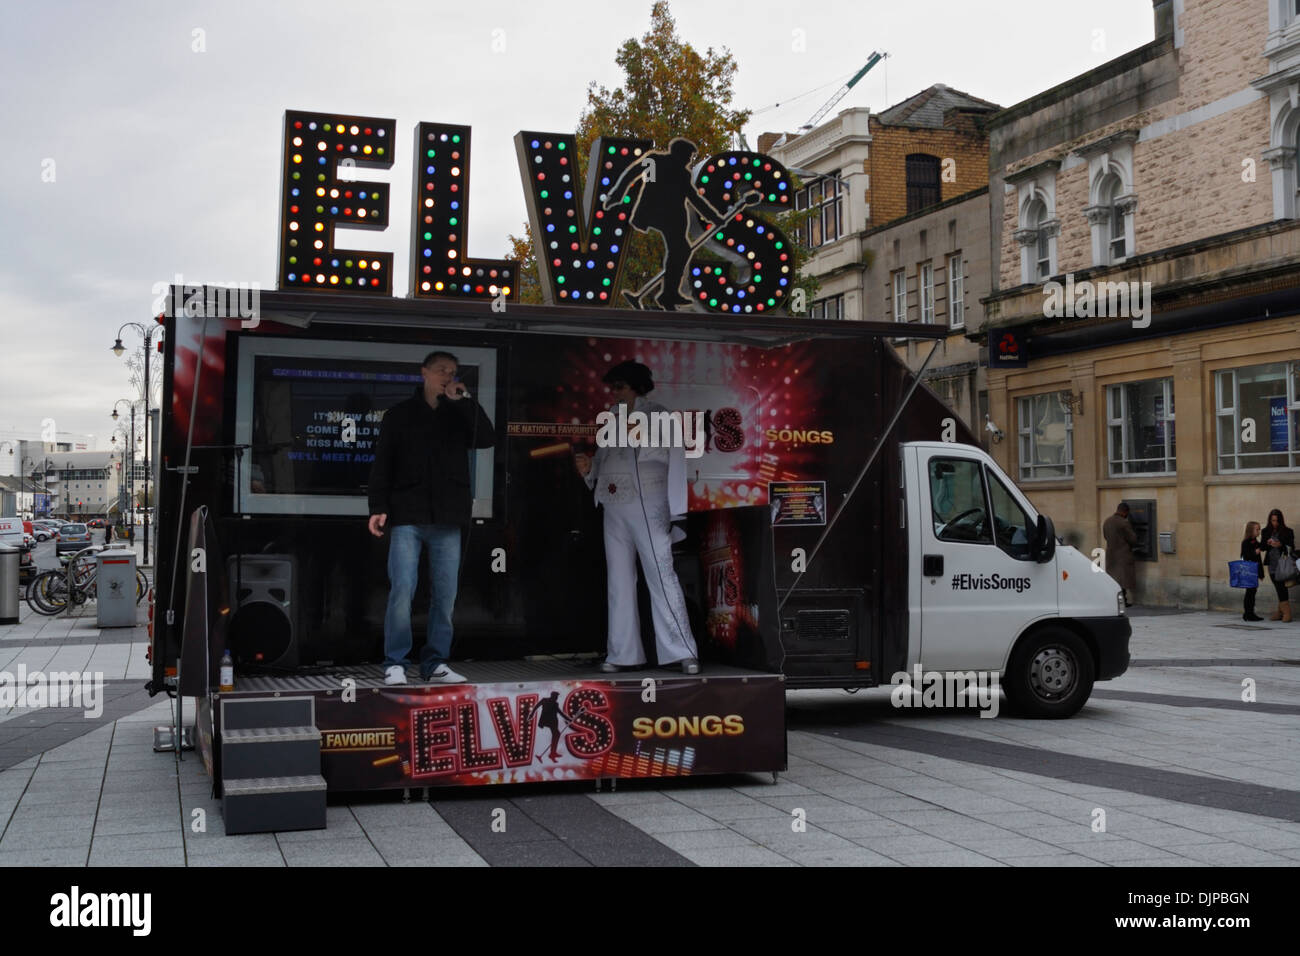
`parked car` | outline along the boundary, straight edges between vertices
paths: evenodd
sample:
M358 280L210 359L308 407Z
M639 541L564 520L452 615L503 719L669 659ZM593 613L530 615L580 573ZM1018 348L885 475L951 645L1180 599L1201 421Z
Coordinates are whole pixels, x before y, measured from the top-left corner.
M86 524L78 523L64 524L60 529L60 537L56 544L56 553L60 554L82 550L92 544L90 528Z
M43 523L38 520L24 522L24 530L37 542L42 542L48 540L53 537L52 533Z
M89 528L97 529L105 527L103 519L94 518L87 522L86 523Z
M32 550L34 546L26 543L27 536L23 529L23 523L20 519L12 518L0 518L0 542L17 548L21 551L19 569L19 583L24 584L35 576L36 565L33 559Z

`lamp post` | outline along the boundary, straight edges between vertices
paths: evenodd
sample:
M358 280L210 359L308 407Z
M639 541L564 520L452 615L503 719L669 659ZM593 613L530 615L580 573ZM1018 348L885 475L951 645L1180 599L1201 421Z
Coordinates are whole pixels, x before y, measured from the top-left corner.
M31 486L32 484L30 508L31 514L31 520L35 520L36 516L36 504L35 500L36 488L36 466L38 462L28 457L24 457L20 471L20 478L26 471L28 466L31 465Z
M10 456L14 456L17 445L13 440L4 440L0 442L0 449L5 445L9 446L8 452ZM22 467L20 462L19 469L20 485L21 487L21 475ZM16 511L21 510L16 507ZM21 519L21 514L18 515Z
M127 399L120 399L115 403L111 416L116 421L119 417L117 406L124 402L129 404L131 411L131 421L129 445L127 451L129 473L124 480L129 483L130 494L129 501L130 509L129 526L129 533L133 539L134 531L134 518L135 502L134 479L135 431L136 408L134 401ZM112 443L117 443L115 435Z
M143 338L144 354L144 380L143 384L144 400L144 462L145 468L144 485L146 502L150 501L149 494L149 482L150 472L149 453L150 449L149 436L150 417L149 413L150 393L152 385L150 377L150 354L153 348L154 336L162 334L162 326L149 327L133 321L121 324L111 350L119 358L126 352L121 339L122 330L129 327L139 332ZM143 525L144 535L143 562L149 563L149 511L146 506Z

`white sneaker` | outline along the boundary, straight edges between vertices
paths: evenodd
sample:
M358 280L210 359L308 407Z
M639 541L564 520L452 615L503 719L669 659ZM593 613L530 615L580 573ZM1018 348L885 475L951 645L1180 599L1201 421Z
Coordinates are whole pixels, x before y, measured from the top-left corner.
M384 681L386 685L395 685L406 684L407 680L405 670L402 666L394 665L386 669Z
M449 684L466 682L467 678L451 669L445 663L438 666L425 680L429 683L444 683Z

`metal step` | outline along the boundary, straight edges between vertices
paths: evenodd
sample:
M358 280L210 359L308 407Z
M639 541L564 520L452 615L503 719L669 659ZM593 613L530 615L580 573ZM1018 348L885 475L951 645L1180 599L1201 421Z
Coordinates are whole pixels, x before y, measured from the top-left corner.
M223 731L276 727L295 727L312 726L315 722L315 699L311 696L298 696L292 697L269 696L252 698L234 697L221 697L221 726Z
M227 835L318 829L326 827L326 783L323 776L310 775L256 778L224 781L223 786L222 808Z
M223 730L222 742L231 745L244 744L275 743L294 741L320 741L320 732L313 726L304 726L300 727L260 727Z
M319 732L313 727L261 727L224 731L221 737L221 771L223 780L232 781L251 778L290 777L319 774L321 770L321 740Z
M223 781L223 795L227 797L235 795L271 794L292 792L319 791L324 792L327 785L322 775L308 775L250 778Z

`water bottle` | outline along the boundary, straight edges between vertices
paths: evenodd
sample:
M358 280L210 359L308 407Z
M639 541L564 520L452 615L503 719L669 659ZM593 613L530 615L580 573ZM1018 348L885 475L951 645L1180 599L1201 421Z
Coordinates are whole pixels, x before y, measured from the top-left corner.
M228 692L234 690L233 666L233 661L229 651L225 650L220 660L219 679L219 692Z

